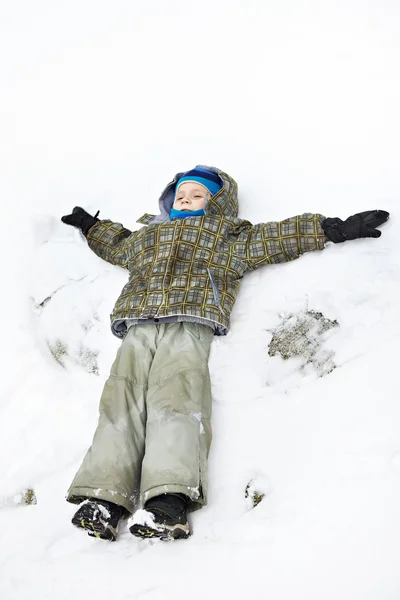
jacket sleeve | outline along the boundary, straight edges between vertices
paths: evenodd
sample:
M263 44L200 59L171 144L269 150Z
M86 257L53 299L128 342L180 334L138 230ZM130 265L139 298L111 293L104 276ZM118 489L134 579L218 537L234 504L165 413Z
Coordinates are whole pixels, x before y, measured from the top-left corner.
M241 233L236 244L241 246L242 259L246 262L248 269L255 269L265 264L273 264L291 261L297 258L305 252L316 250L322 250L328 240L321 226L321 222L326 218L320 214L305 213L279 222L271 222L256 224Z
M109 220L99 220L96 224L89 229L87 237L88 244L92 251L104 260L114 265L128 268L128 262L133 256L134 249L133 246L134 239L138 232L132 232L128 229L124 228L122 224L113 222Z

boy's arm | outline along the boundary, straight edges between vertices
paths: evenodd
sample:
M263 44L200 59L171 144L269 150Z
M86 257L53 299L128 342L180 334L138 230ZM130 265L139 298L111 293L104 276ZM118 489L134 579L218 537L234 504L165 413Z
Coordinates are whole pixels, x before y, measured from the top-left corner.
M81 230L88 242L89 247L101 258L109 263L123 267L127 267L129 260L132 256L132 237L138 232L132 232L119 223L115 223L109 220L98 220L97 215L93 216L80 207L75 207L72 213L61 218L61 220L65 223L76 227Z
M137 233L124 228L122 224L106 220L100 220L88 231L87 239L89 247L101 258L109 263L123 267L128 268L128 263L133 255L133 246L132 239Z
M246 252L243 257L249 269L255 269L265 264L273 264L291 261L297 258L305 252L316 250L322 250L328 240L321 224L325 219L324 215L306 213L278 222L269 222L257 224L239 235L236 245Z
M322 215L307 213L278 222L261 223L251 227L246 231L247 237L245 245L245 258L249 269L254 269L264 264L272 264L294 260L304 253L313 250L322 250L328 241L338 243L353 239L370 237L379 238L382 233L376 228L384 223L389 217L389 213L382 210L373 210L355 214L343 221L339 218L326 218ZM240 233L237 243L243 252L243 239Z

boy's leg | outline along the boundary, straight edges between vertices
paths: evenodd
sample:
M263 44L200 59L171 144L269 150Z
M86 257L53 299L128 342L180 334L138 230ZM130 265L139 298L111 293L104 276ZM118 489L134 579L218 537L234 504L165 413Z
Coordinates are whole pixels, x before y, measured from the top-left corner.
M109 377L105 384L100 403L100 413L98 425L91 445L67 493L67 501L78 503L87 498L102 499L122 506L130 512L134 511L139 492L140 469L144 451L146 416L146 397L149 373L154 353L155 326L130 327L119 349Z
M211 440L211 391L208 362L213 331L206 326L187 322L161 325L157 350L150 372L147 399L147 417L145 454L142 465L141 492L144 502L156 496L167 493L181 493L190 498L192 507L206 503L207 485L207 461Z

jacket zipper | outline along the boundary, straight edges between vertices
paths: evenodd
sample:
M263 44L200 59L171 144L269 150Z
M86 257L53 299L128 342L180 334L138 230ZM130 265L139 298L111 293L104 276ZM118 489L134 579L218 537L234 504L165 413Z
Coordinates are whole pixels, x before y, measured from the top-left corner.
M226 316L224 311L220 303L220 299L218 289L214 279L209 268L207 266L207 270L208 274L212 287L215 302L221 312L224 316Z

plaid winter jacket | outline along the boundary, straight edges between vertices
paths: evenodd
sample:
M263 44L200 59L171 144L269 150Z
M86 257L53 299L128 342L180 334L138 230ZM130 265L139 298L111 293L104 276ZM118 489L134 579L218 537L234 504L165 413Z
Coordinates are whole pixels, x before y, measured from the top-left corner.
M202 167L217 173L222 181L222 188L207 204L204 216L170 220L169 214L173 201L176 182L183 174L179 172L164 190L159 200L160 212L158 216L146 214L137 221L147 226L133 232L110 220L99 220L88 232L88 244L97 255L108 262L129 269L129 279L117 300L111 315L111 328L116 337L123 337L130 324L181 321L195 321L212 327L218 336L228 333L231 312L245 272L266 264L273 264L290 261L297 258L304 252L323 249L327 239L321 226L325 216L307 213L278 222L270 222L253 225L248 221L238 218L237 184L230 176L213 167Z

